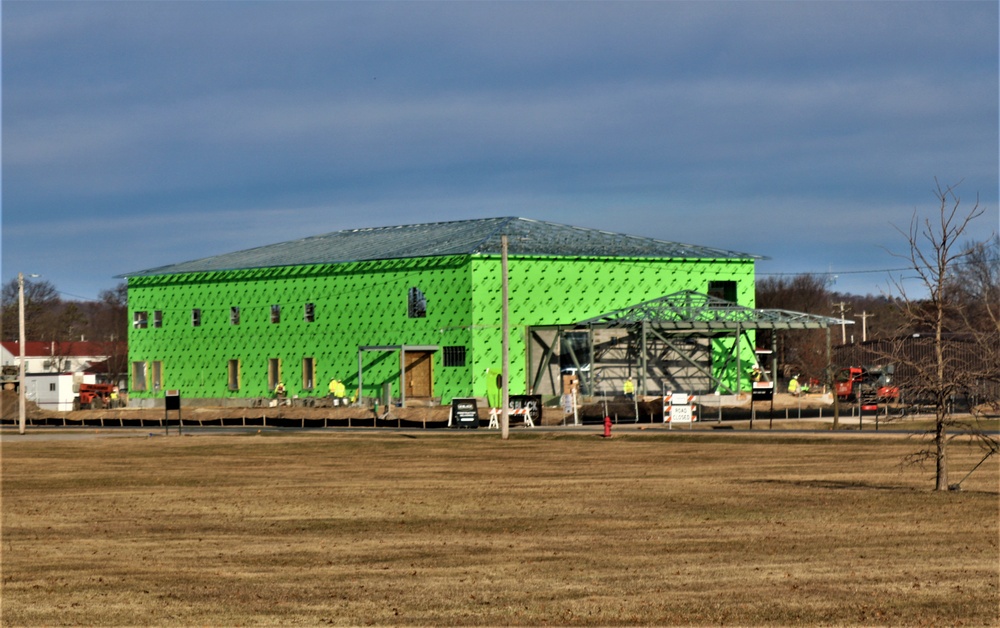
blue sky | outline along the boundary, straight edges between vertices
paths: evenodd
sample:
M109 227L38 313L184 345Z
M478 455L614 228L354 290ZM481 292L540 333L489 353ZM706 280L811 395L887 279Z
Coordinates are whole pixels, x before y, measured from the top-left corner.
M971 235L984 236L998 229L998 2L362 2L35 2L2 4L2 279L36 272L70 297L94 298L122 273L348 228L512 215L765 255L757 273L836 272L835 291L878 294L892 285L882 269L899 268L906 243L896 229L935 211L934 182L961 183L963 205L979 200L988 210Z

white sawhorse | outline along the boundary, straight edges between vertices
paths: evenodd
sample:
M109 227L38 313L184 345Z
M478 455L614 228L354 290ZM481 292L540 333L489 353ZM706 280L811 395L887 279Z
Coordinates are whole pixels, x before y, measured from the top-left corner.
M535 426L528 409L516 409L508 411L510 416L522 416L523 418L525 427L529 427L534 428ZM499 429L499 423L500 409L496 408L491 408L490 413L490 420L488 429Z

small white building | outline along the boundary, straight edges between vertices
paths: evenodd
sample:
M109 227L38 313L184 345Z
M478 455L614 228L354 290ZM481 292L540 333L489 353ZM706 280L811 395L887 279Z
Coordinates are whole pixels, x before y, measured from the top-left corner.
M54 411L70 411L74 409L74 402L81 383L91 384L96 383L96 376L92 374L80 373L34 373L25 375L25 399L38 405L40 409Z

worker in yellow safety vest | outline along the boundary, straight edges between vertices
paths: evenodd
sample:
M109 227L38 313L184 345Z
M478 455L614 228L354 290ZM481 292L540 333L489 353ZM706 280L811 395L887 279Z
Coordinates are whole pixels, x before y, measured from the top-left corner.
M346 386L340 381L334 378L330 380L329 389L330 397L332 398L334 405L341 405L342 401L346 396Z
M627 378L623 384L623 388L624 396L631 401L634 397L634 386L633 382L631 378Z
M798 375L794 375L791 379L788 384L788 393L794 396L798 396L800 393L800 385L798 379Z

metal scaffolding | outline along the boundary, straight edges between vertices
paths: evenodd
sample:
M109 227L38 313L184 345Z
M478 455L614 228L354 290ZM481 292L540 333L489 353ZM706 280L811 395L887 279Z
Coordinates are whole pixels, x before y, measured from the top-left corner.
M567 372L577 375L584 395L595 395L601 390L618 390L626 377L636 378L639 394L657 394L669 384L671 390L736 393L740 391L743 367L740 348L756 349L748 331L764 330L826 329L853 321L785 310L750 308L694 291L682 291L567 325L538 326L529 328L529 391L533 394L558 394L563 385L557 379ZM727 381L723 374L734 373L733 381ZM828 337L826 358L829 364L830 346ZM777 371L777 363L772 363L772 377Z

